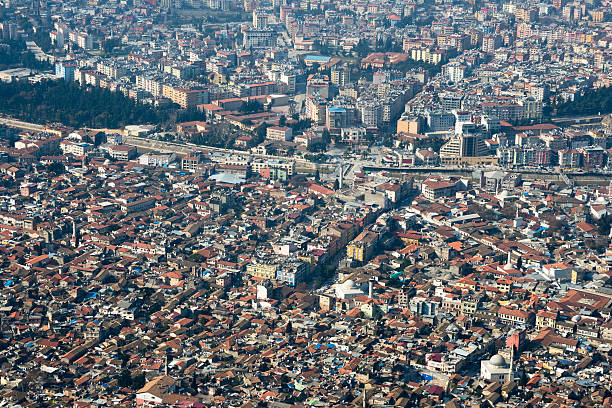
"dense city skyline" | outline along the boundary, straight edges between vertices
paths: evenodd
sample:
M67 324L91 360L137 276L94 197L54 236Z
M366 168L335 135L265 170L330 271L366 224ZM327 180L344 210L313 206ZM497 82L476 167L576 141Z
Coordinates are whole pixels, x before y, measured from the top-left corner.
M608 0L350 0L0 0L0 403L12 407L447 407L612 407L612 47L612 2Z

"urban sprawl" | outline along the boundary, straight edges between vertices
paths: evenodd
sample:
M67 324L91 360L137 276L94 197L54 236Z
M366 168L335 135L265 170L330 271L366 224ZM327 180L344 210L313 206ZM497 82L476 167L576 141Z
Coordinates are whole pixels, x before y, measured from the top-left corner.
M445 407L612 407L612 0L0 0L0 407Z

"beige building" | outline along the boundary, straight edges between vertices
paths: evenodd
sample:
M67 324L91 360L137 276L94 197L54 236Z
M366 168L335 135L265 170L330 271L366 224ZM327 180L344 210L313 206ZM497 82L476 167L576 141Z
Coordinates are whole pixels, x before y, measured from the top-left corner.
M293 139L292 130L291 128L283 126L273 126L266 129L266 139L270 140L285 141L290 141Z
M256 263L254 264L247 265L246 271L249 275L260 278L265 279L275 279L277 270L279 265L273 264L266 264Z
M266 169L278 169L283 170L287 172L287 176L293 176L295 173L295 161L275 160L259 160L251 162L251 170L256 173L260 173L261 170Z
M422 125L423 121L420 117L406 116L402 116L397 123L397 133L420 134L422 130Z
M198 105L208 103L208 94L207 90L195 89L176 88L169 85L162 85L162 96L166 97L182 107L184 109L196 108Z

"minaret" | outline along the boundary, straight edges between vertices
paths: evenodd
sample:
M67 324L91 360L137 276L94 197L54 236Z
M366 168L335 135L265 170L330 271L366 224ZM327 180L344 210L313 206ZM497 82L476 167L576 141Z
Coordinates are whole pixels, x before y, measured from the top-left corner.
M79 242L79 231L75 220L73 218L72 225L72 238L73 244L75 248L78 248L80 243Z
M509 269L513 269L513 266L511 256L511 251L509 250L507 254L507 262L504 268L504 269L508 270Z
M514 350L514 345L511 346L510 360L509 369L508 382L510 382L514 380L513 375L513 368Z
M368 297L371 299L373 299L373 292L374 280L375 279L371 278L368 283L369 283L368 290Z

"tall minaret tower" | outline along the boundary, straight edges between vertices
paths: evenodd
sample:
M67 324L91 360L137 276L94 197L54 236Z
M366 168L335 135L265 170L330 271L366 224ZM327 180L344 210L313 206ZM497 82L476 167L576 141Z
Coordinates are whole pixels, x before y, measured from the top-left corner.
M505 266L504 265L504 269L508 270L509 269L513 269L514 267L512 263L511 252L511 250L509 250L507 254L507 262Z
M77 248L78 248L80 243L79 240L80 239L79 235L79 230L77 226L76 222L73 218L72 223L72 242L74 247Z
M519 218L520 216L520 209L518 205L517 204L516 209L515 218Z

